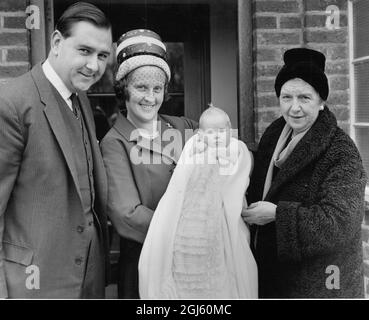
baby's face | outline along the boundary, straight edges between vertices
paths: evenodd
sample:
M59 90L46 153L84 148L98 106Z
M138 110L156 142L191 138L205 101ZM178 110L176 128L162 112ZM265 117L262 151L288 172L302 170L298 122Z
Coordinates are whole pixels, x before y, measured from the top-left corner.
M222 147L226 147L229 145L231 134L231 129L227 120L223 117L219 115L212 115L204 120L200 129L203 133L204 141L209 147L218 148Z

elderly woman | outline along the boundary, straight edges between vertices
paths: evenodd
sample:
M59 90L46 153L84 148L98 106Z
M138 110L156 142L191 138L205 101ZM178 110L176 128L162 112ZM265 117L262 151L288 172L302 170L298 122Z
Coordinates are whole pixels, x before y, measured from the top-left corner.
M325 64L325 56L317 51L301 48L285 51L284 60L285 64L277 76L275 83L275 90L279 99L282 116L268 127L262 137L255 158L255 163L248 194L249 208L243 211L244 220L248 223L256 226L254 242L259 273L259 292L261 298L351 298L363 296L362 254L361 239L361 224L363 217L364 192L366 179L360 156L355 144L337 125L336 118L325 104L329 90L327 77L324 72Z
M186 118L159 115L158 112L167 94L167 87L171 76L169 67L166 61L166 48L157 34L149 30L132 30L121 36L117 44L117 61L119 66L116 76L116 83L115 87L117 96L125 101L127 116L119 115L115 124L102 141L101 146L108 178L108 214L115 228L121 237L120 244L120 251L118 289L118 298L139 298L138 287L138 263L141 250L153 213L168 184L185 142L185 129L186 134L196 128L197 124Z

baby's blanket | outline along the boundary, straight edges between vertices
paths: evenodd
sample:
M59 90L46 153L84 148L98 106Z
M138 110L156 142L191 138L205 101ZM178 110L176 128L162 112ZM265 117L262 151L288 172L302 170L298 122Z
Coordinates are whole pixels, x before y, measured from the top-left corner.
M251 163L250 153L244 143L232 137L229 147L221 152L211 149L194 154L195 146L198 136L194 135L186 144L165 193L160 201L152 219L142 250L139 263L139 289L141 299L222 299L257 298L257 267L249 246L250 232L241 217L241 212L245 193L248 186Z

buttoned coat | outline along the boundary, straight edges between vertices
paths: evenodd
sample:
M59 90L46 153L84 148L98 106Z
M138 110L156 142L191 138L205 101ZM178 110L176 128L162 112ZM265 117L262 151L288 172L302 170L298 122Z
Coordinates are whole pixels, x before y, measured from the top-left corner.
M363 289L361 226L364 209L364 193L366 178L359 153L352 139L338 127L334 115L326 108L320 112L316 121L296 147L275 176L265 200L277 205L275 222L258 227L254 241L259 273L259 290L261 298L344 298L363 297ZM248 203L262 200L263 190L268 167L281 132L286 121L281 117L268 127L262 137L255 158L255 164L248 193Z
M13 298L79 298L81 293L88 242L83 231L85 219L76 169L73 159L72 148L66 127L55 97L54 89L43 73L40 63L29 72L20 77L11 80L0 88L0 259L0 296ZM90 141L93 158L93 171L96 197L95 204L96 215L94 219L98 229L101 244L107 253L107 227L105 213L106 209L107 187L105 170L96 137L92 112L86 94L79 92L81 107Z
M159 127L159 141L155 140L151 143L139 138L136 128L120 113L114 126L107 134L101 143L102 152L108 179L108 215L121 238L120 245L119 277L118 281L119 298L138 298L138 262L141 250L152 216L161 197L165 191L186 140L191 137L198 124L186 118L163 115L158 115Z

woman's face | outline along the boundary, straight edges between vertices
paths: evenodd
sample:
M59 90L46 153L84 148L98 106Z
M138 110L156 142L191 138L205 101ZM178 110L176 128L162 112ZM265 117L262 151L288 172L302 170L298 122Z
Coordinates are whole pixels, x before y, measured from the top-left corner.
M295 134L299 133L311 127L317 118L323 102L319 95L312 86L303 80L298 78L296 78L286 82L282 87L279 99L280 102L281 112L285 120L292 128Z
M128 82L127 89L129 98L126 102L127 112L129 116L136 124L149 123L155 120L164 98L164 93L166 78L164 71L157 67L153 66L143 66L133 71L128 75L127 82Z

